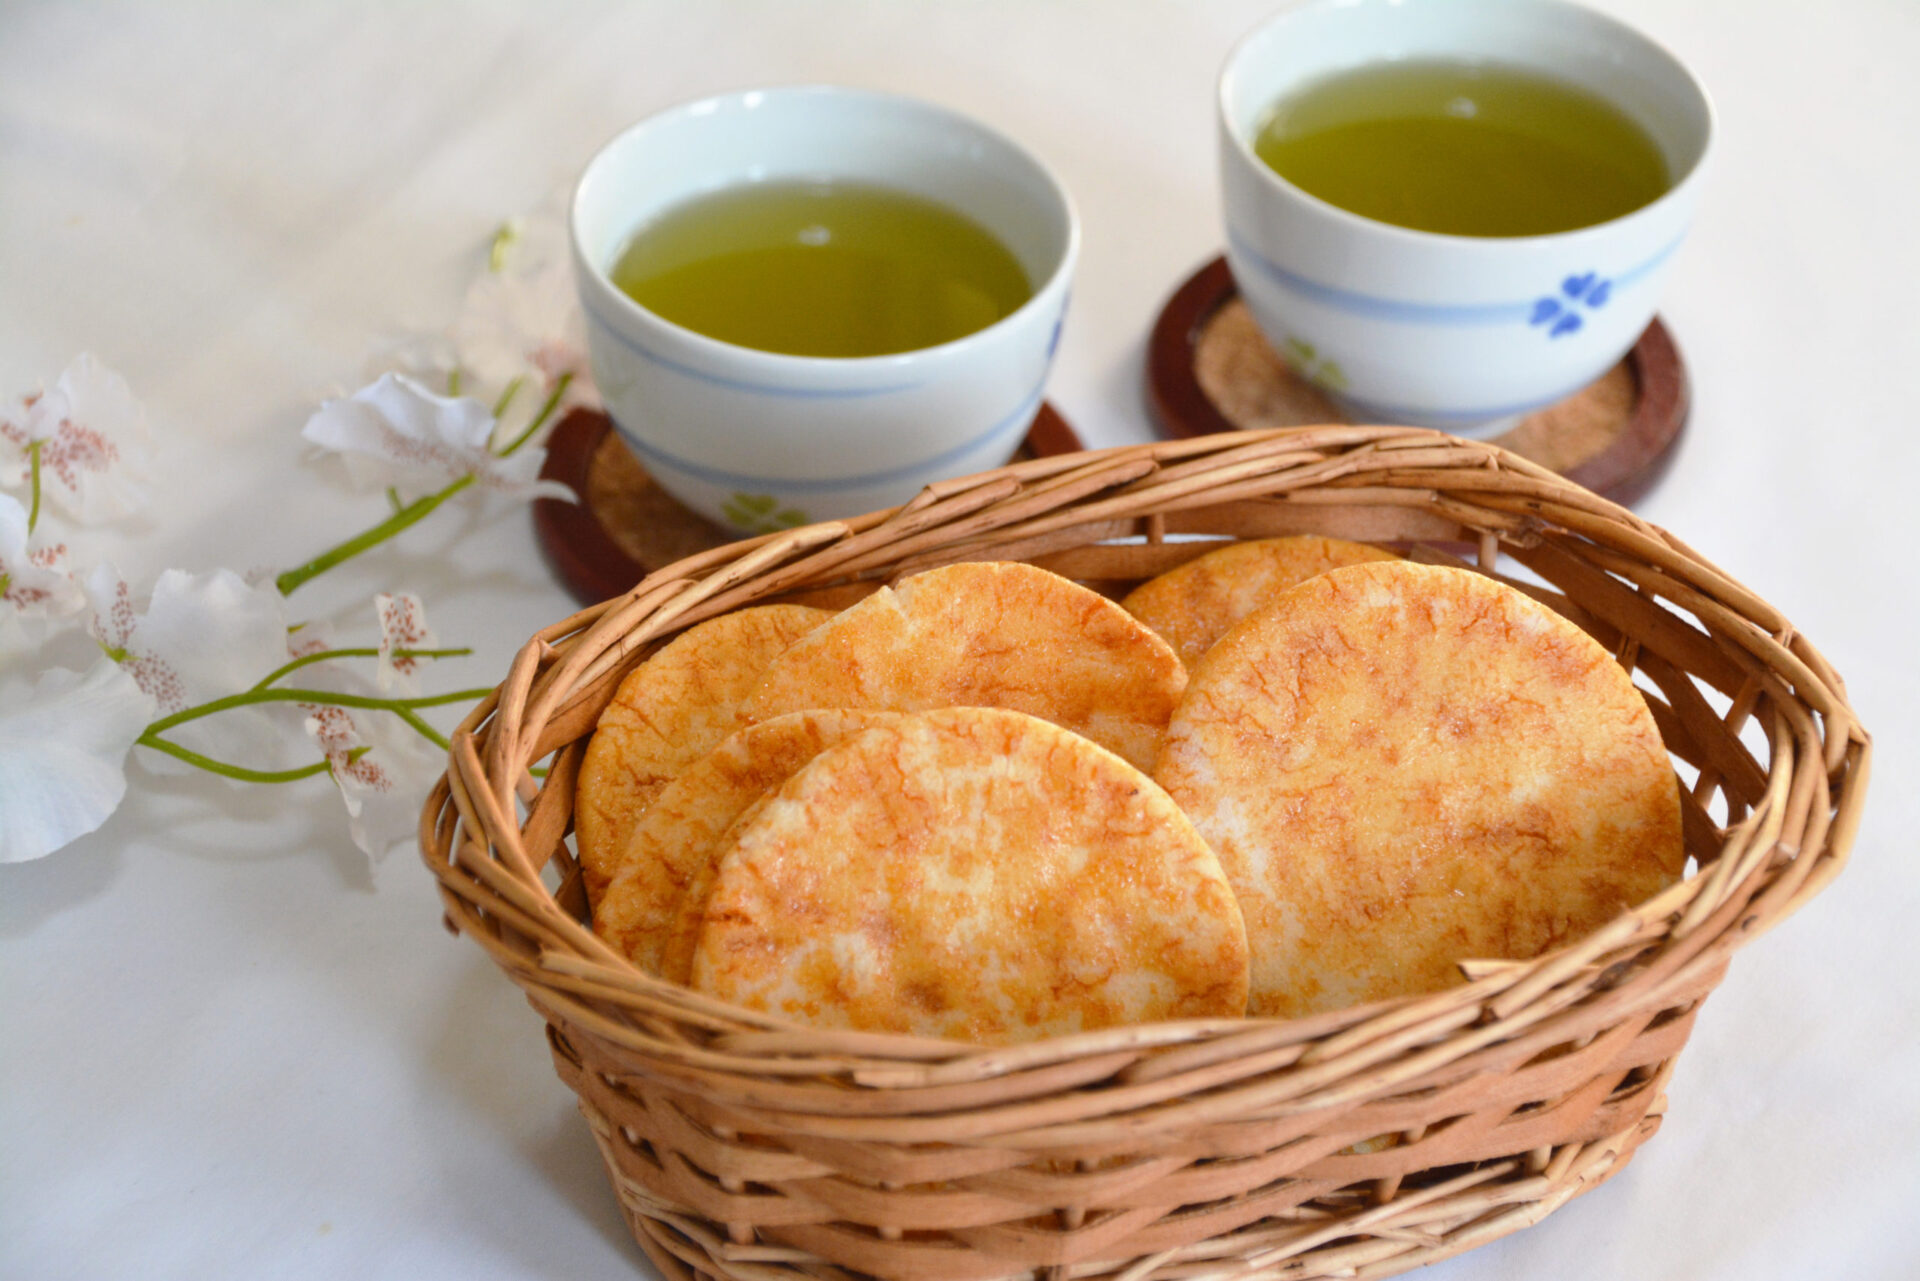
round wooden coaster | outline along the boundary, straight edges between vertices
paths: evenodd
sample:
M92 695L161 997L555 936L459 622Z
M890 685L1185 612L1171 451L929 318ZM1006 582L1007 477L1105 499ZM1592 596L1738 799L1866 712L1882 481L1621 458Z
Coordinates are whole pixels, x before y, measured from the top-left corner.
M610 420L602 411L575 408L551 432L541 476L568 485L581 500L577 503L541 498L532 505L536 535L552 571L582 603L594 603L627 590L652 570L741 537L686 508L655 483L614 431ZM1084 448L1073 428L1048 404L1044 403L1015 459L1074 452Z
M1147 362L1149 404L1164 436L1186 437L1242 428L1292 426L1344 421L1346 416L1317 388L1293 372L1266 341L1239 295L1224 257L1214 259L1193 276L1170 299L1153 328ZM1628 505L1644 494L1667 468L1687 420L1690 396L1686 368L1666 327L1656 318L1617 366L1574 396L1529 415L1494 441L1617 502Z

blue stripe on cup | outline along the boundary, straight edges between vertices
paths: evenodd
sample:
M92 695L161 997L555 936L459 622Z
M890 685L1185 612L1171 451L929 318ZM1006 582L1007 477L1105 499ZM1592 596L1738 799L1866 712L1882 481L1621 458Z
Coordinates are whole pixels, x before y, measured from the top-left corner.
M888 485L922 476L936 480L935 472L977 450L984 448L1006 432L1025 426L1039 406L1044 386L1044 379L1015 408L984 431L957 446L926 459L881 471L836 478L785 478L738 473L694 462L656 447L623 430L620 438L646 462L671 468L700 481L740 491L779 494L820 494Z
M1393 299L1332 286L1301 275L1270 260L1234 228L1227 229L1231 248L1283 287L1321 305L1360 316L1403 323L1448 326L1479 326L1528 321L1537 300L1459 304L1431 303ZM1677 237L1645 261L1610 278L1613 290L1627 288L1649 274L1677 249L1681 239Z

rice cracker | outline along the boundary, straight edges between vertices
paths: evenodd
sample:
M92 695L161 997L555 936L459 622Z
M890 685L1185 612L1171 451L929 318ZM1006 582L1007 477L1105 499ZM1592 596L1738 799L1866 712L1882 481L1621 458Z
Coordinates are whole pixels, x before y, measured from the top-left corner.
M787 715L738 731L669 782L639 817L616 872L593 915L595 932L642 968L679 984L687 981L701 917L721 855L730 845L723 842L736 820L820 752L854 733L898 719L893 713L849 710L818 710Z
M1170 643L1190 671L1230 627L1274 599L1279 592L1317 575L1345 565L1397 559L1396 553L1366 544L1319 536L1291 536L1229 544L1148 580L1122 599L1120 605Z
M971 707L929 712L861 733L819 754L742 824L713 884L691 969L692 987L741 1005L811 1024L1004 1043L1159 1019L1240 1016L1246 1007L1247 943L1240 912L1216 858L1163 791L1117 756L1055 725L1018 712Z
M1575 940L1676 880L1685 865L1676 779L1649 710L1625 671L1587 634L1522 593L1472 572L1394 561L1339 568L1298 585L1233 628L1195 669L1155 775L1215 850L1240 900L1252 946L1251 1014L1290 1017L1450 986L1464 958L1526 958Z
M845 610L776 658L746 706L752 721L815 707L850 707L915 712L954 706L998 707L1025 712L1082 734L1144 770L1152 767L1169 717L1186 683L1185 670L1168 644L1110 600L1055 574L1024 563L960 563L916 575Z
M744 609L697 624L671 641L625 678L601 717L585 755L576 787L575 827L585 883L590 901L597 904L618 868L620 856L640 815L671 779L745 724L737 707L771 661L799 637L833 616L827 611L785 604Z

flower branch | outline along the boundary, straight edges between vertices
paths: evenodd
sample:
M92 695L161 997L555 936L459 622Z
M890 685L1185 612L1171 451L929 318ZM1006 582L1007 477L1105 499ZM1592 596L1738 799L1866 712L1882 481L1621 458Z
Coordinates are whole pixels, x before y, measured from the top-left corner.
M390 517L333 547L303 565L284 572L274 579L275 588L283 595L290 595L302 585L330 569L392 538L425 518L445 502L473 484L476 477L470 473L457 479L439 491L398 508Z
M255 689L206 702L160 718L147 727L147 733L160 733L184 724L238 708L275 703L294 703L312 706L326 706L379 711L410 711L453 704L474 702L492 693L492 686L410 698L387 698L313 689L287 688Z
M564 486L540 479L543 434L566 405L596 401L557 208L551 217L511 222L488 248L486 270L468 291L458 319L440 335L416 334L389 348L373 381L352 395L323 403L302 428L303 439L341 458L351 481L383 496L381 519L264 583L224 569L162 572L141 601L110 562L80 562L63 526L94 524L139 510L145 504L146 414L119 375L83 353L47 388L0 402L0 863L39 858L98 828L125 797L127 756L136 746L150 749L158 775L190 767L243 783L282 784L329 775L344 801L352 840L375 859L412 836L428 779L443 767L449 739L423 713L484 698L489 688L422 694L416 683L420 663L471 652L437 644L418 596L397 591L374 596L379 645L332 644L323 621L290 619L287 598L317 576L398 536L462 495L574 498ZM65 666L89 632L100 654L84 672ZM371 674L332 661L376 659Z
M493 473L481 465L456 476L437 490L402 506L397 486L388 485L387 494L395 509L389 517L304 563L277 576L273 583L282 595L289 595L322 573L390 539L426 518L450 499L470 487L490 479ZM524 429L502 449L488 451L492 458L510 459L545 426L564 399L573 375L563 375ZM503 392L486 427L487 435L517 393L522 381L516 378ZM447 415L436 425L445 440L466 426ZM441 398L420 391L416 397L444 404L471 404L453 397ZM328 442L347 438L345 432L325 435ZM394 454L403 451L383 441ZM315 435L310 423L309 439Z
M329 773L333 763L324 759L306 766L276 771L259 770L220 761L168 740L149 730L136 740L136 744L157 750L196 768L240 782L260 784L281 784L295 782ZM351 760L356 761L372 749L368 745L352 749Z
M375 647L346 647L318 650L295 658L261 679L251 689L256 692L265 689L291 673L304 667L333 659L351 657L379 657L383 651ZM393 657L406 659L459 657L471 655L471 647L429 649L400 648L389 651Z

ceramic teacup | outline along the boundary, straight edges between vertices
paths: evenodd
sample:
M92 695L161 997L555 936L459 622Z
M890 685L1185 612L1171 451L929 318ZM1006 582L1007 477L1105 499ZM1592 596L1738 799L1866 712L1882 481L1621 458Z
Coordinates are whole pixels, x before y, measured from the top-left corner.
M1609 17L1557 0L1325 0L1275 16L1234 48L1219 81L1218 113L1228 260L1240 293L1274 348L1361 420L1433 426L1465 434L1497 432L1519 414L1565 399L1602 374L1630 349L1654 314L1661 285L1691 219L1713 130L1710 100L1687 68L1658 44ZM1415 231L1359 216L1318 199L1282 178L1254 153L1254 140L1275 101L1328 76L1388 59L1442 59L1506 64L1566 81L1612 102L1643 128L1663 155L1673 181L1663 196L1629 214L1596 225L1548 235L1486 238Z
M754 533L903 503L928 482L1001 465L1014 453L1036 415L1064 316L1079 240L1077 219L1063 187L1041 162L997 132L942 107L900 96L827 85L733 92L681 105L634 125L607 144L588 165L575 190L570 217L573 262L585 313L593 374L620 434L656 480L689 507L733 528ZM772 353L721 342L666 321L614 286L609 271L636 229L684 201L738 184L823 179L888 187L937 202L981 225L1013 253L1034 289L1025 305L984 329L937 346L873 357L831 358Z

